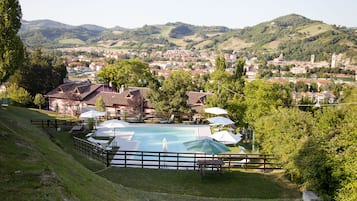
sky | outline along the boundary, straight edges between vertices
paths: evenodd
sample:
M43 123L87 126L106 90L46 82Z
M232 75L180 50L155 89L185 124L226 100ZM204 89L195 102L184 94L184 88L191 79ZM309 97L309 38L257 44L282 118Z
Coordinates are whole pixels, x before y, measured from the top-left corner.
M294 13L304 16L310 19L322 21L328 24L332 24L350 27L357 27L357 0L19 0L22 9L23 19L28 20L50 19L71 25L93 24L109 28L116 26L128 28L137 28L146 25L165 24L169 22L182 22L194 25L201 25L210 26L214 25L225 26L231 28L243 28L249 26L253 26L262 22L273 20L278 17Z

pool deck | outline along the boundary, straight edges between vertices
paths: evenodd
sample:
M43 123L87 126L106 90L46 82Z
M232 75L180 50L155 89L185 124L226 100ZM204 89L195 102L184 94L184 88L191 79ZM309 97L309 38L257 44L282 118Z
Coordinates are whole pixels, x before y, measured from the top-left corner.
M96 136L113 136L115 137L113 141L111 142L110 146L118 146L121 148L118 150L137 150L138 147L140 142L136 141L131 141L131 139L134 134L134 132L129 132L115 131L111 128L112 129L105 129L97 133ZM158 127L167 127L188 128L195 128L195 134L197 139L203 137L207 137L211 135L210 125L196 125L174 124L142 124L132 123L131 122L130 127L153 127L157 126Z
M118 151L137 151L140 143L139 141L131 141L133 134L134 136L134 132L123 132L115 130L112 128L109 129L103 129L96 133L96 136L114 136L114 138L109 146L118 146L120 147ZM196 138L197 139L210 136L211 134L210 126L208 125L197 125L175 124L146 124L132 123L131 122L130 127L161 127L159 128L166 127L187 128L195 128L195 132ZM116 155L116 156L112 159L117 160L123 159L121 157Z

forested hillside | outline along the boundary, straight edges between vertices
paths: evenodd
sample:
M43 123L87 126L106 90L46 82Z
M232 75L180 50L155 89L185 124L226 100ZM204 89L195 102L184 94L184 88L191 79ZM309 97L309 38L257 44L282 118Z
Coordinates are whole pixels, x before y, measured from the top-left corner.
M309 60L311 54L315 54L317 61L325 60L329 60L332 53L342 53L350 63L357 63L357 30L355 29L326 24L320 21L315 21L299 15L292 14L253 26L240 29L232 29L222 26L196 26L179 22L160 25L146 25L140 28L132 29L126 29L121 27L117 27L109 29L93 25L72 26L48 20L30 21L24 21L19 34L27 47L35 47L40 44L45 48L71 47L78 46L99 46L107 48L131 49L146 50L164 50L176 48L181 48L195 50L202 50L239 51L248 56L262 54L267 55L268 59L277 56L283 52L287 60Z

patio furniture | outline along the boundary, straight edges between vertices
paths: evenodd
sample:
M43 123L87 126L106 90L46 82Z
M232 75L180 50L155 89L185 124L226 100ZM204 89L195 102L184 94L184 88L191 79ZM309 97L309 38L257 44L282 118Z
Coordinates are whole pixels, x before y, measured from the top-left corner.
M185 124L196 124L197 122L197 118L195 117L193 117L192 120L184 121L182 122Z
M207 160L203 159L204 160L198 160L197 163L199 167L199 172L201 176L204 176L206 168L212 168L212 170L217 170L215 171L211 171L214 172L221 174L223 173L222 170L222 165L225 163L222 160L218 159L211 159Z
M169 119L161 120L160 119L160 123L172 123L174 120L174 115L172 114Z
M73 133L82 131L83 130L83 126L81 125L75 125L77 126L73 126L70 131L69 133Z
M239 161L232 161L228 162L230 163L230 166L235 167L237 166L244 167L250 162L250 159L243 159Z

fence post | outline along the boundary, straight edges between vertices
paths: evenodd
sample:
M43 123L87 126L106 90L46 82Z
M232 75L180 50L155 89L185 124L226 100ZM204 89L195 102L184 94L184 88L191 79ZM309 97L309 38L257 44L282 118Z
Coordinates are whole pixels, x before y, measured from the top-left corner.
M247 166L248 158L248 154L246 154L245 157L245 167L244 165L245 169L246 170L247 170Z
M107 156L107 167L109 167L109 150L106 150L105 152Z
M177 170L179 170L179 153L177 151L177 158L176 156L177 160L177 164L176 167L177 165Z
M265 174L266 166L266 156L268 155L264 154L264 161L263 170Z
M160 170L161 168L161 152L158 152L158 160L159 158L158 164Z
M141 158L142 168L144 168L144 164L142 163L144 163L143 159L144 161L143 156L143 150L141 153Z
M124 151L124 166L126 169L127 165L127 153L128 152Z
M196 153L194 153L194 160L193 165L195 171L196 169Z

